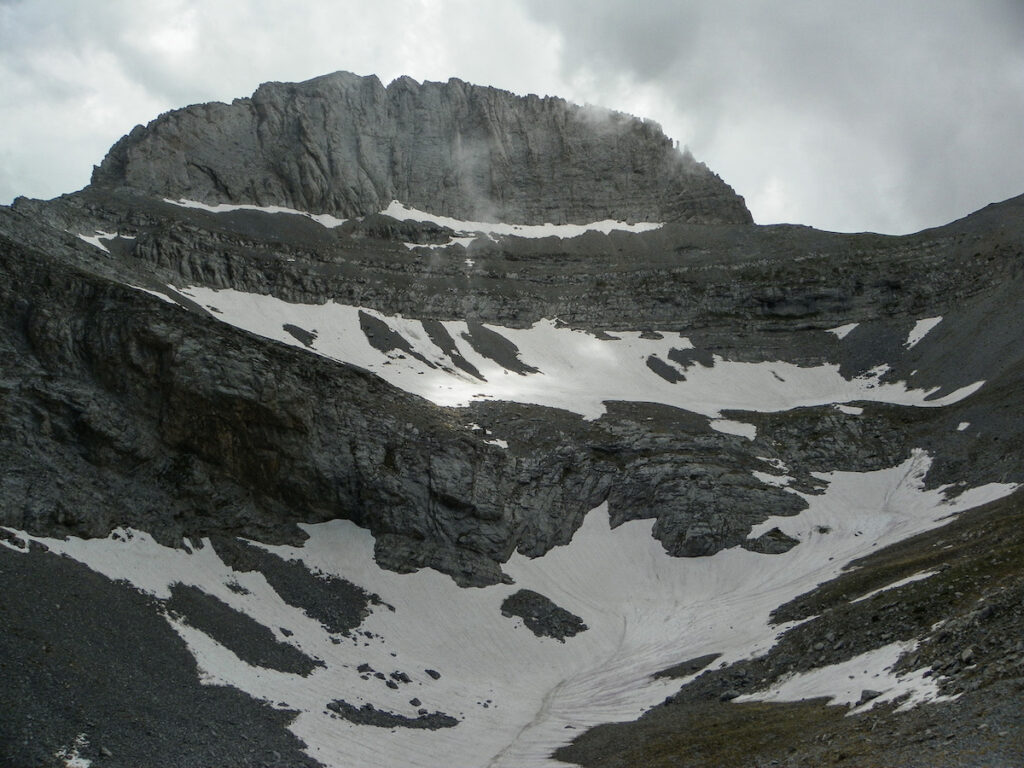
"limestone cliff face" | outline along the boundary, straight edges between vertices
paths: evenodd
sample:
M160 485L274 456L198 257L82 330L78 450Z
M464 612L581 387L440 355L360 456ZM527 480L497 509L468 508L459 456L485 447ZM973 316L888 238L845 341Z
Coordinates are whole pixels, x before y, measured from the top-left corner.
M192 106L171 112L132 132L115 145L93 175L94 187L126 187L152 194L220 202L278 205L348 217L375 213L396 199L408 205L459 218L530 223L586 222L605 219L721 223L752 223L743 199L704 165L677 150L656 123L593 107L580 107L556 98L524 97L455 80L439 83L400 78L385 88L377 78L338 72L301 83L265 83L250 98Z

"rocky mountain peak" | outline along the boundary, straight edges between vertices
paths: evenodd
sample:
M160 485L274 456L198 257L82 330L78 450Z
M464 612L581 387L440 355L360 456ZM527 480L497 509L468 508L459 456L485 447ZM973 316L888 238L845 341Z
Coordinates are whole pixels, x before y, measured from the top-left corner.
M678 150L656 123L596 107L574 105L558 98L519 95L452 79L445 83L399 78L385 87L377 77L338 72L299 83L263 83L250 98L191 106L164 114L118 141L93 173L92 186L103 188L127 187L144 193L216 203L279 205L307 211L349 217L377 213L393 200L455 218L523 223L580 223L605 219L702 223L752 223L743 199L704 165Z

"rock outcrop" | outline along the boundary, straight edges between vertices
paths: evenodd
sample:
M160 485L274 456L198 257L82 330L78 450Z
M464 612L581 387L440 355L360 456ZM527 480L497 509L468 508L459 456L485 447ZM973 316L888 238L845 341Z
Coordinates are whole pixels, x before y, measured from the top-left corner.
M126 187L156 195L215 203L253 203L351 217L376 213L396 199L410 206L464 219L532 223L588 222L602 219L704 223L751 223L742 198L700 162L678 151L655 123L598 108L571 105L559 98L520 97L498 89L475 86L453 79L443 84L400 78L385 88L378 79L341 72L297 84L265 83L248 99L198 105L167 113L118 142L93 174L93 186Z

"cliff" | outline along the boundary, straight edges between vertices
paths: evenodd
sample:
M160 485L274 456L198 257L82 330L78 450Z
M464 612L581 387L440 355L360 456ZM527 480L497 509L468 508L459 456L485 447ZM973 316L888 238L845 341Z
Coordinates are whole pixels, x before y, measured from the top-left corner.
M379 212L393 200L455 218L526 223L590 222L604 219L704 223L751 223L743 199L704 165L678 151L655 123L594 107L575 106L557 98L524 97L455 80L439 83L400 78L385 88L378 79L341 72L297 84L266 83L247 99L192 106L162 115L145 127L139 126L115 145L93 175L93 186L130 188L152 194L215 203L253 203L351 217Z

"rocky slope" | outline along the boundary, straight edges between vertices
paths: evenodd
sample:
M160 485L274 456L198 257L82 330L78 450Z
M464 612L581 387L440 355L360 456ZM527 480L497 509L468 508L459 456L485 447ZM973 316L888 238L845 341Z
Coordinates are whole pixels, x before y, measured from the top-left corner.
M909 762L901 733L939 712L971 737L932 726L931 764L1019 763L1019 697L1019 649L999 646L995 634L1019 632L1017 540L1006 533L963 548L938 526L957 511L964 543L1009 526L1018 514L1024 420L1018 405L1024 379L1024 197L999 203L946 226L904 237L832 234L795 226L753 227L741 199L702 165L675 151L656 127L633 118L459 83L380 82L341 73L300 84L265 84L252 98L170 112L119 141L82 192L0 208L0 450L1 708L0 757L14 765L68 765L73 752L103 765L352 764L363 752L392 765L550 765L548 755L590 725L633 718L670 695L637 724L590 732L558 755L587 765L698 764L812 763L854 756L864 765ZM878 705L845 719L842 708L741 699L783 686L790 677L869 657L897 641L919 645L898 655L903 681L881 677ZM904 603L849 599L927 569ZM927 697L962 696L897 712L908 679L939 681ZM109 604L135 648L131 654L100 631ZM787 737L762 749L750 710ZM685 725L710 707L722 741ZM975 711L990 693L998 701L989 728ZM649 226L582 227L607 218ZM781 636L778 622L818 616ZM970 569L981 548L993 553L982 572ZM864 747L867 718L881 734ZM923 538L872 553L915 532Z

